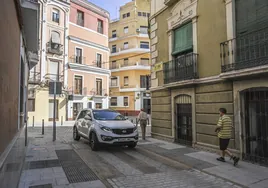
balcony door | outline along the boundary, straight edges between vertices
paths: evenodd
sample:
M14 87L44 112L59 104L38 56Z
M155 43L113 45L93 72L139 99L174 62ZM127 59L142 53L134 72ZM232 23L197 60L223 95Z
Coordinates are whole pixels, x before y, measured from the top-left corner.
M78 48L76 48L76 54L75 59L75 63L82 64L82 49Z

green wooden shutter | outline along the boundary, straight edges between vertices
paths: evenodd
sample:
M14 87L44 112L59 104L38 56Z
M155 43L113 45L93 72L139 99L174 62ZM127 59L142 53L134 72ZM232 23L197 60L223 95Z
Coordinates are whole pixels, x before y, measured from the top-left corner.
M191 50L193 47L193 38L192 23L189 23L179 28L174 31L174 44L173 51L172 55L189 50Z

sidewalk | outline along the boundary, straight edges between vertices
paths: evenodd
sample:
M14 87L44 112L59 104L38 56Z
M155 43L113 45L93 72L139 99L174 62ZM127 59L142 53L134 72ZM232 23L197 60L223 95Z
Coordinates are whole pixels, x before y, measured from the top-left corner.
M147 141L139 144L141 149L144 152L154 153L167 159L175 161L179 163L183 163L189 167L227 180L239 185L246 187L253 188L268 188L268 168L262 166L256 165L242 161L240 161L237 167L234 167L232 161L227 158L225 163L220 162L215 159L219 156L217 154L204 151L195 150L195 149L177 144L158 140L152 138L148 138Z

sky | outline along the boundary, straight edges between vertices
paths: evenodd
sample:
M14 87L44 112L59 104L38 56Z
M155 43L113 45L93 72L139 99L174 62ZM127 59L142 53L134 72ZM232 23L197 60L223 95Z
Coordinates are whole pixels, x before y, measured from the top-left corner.
M128 2L132 1L130 0L87 0L90 1L92 3L93 3L108 11L110 14L110 19L114 19L119 17L119 7L123 5Z

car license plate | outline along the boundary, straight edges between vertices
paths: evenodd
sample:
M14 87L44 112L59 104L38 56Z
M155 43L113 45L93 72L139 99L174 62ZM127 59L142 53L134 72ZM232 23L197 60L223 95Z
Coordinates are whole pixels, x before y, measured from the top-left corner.
M130 141L132 139L128 138L118 138L118 141Z

